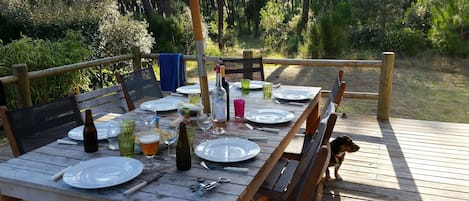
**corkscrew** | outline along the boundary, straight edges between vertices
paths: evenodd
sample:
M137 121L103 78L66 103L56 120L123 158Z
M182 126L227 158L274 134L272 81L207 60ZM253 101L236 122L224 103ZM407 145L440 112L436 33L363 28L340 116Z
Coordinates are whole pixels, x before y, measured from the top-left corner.
M213 181L207 184L203 183L205 180L201 178L198 178L198 182L200 182L196 185L191 185L191 187L192 191L197 193L198 195L202 197L203 196L208 192L214 189L219 186L223 183L229 183L230 181L230 179L221 177L219 177L217 181Z

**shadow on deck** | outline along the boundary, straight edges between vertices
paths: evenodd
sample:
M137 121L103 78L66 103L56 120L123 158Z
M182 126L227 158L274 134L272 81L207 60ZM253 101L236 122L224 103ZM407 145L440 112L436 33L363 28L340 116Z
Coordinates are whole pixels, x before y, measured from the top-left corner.
M389 122L378 122L374 117L366 116L348 116L350 117L338 119L333 136L347 135L353 138L361 147L359 152L348 154L339 172L344 179L343 181L329 180L324 193L324 200L464 200L469 198L469 163L467 159L469 152L469 124L450 123L391 118Z

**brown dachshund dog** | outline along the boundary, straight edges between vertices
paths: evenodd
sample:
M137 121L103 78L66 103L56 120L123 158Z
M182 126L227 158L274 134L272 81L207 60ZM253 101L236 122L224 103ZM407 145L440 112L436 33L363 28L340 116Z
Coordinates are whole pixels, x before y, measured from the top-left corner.
M329 164L329 167L334 165L335 169L335 176L336 180L342 180L342 178L339 174L338 172L340 167L344 160L345 154L348 152L354 152L359 151L360 147L354 143L350 137L346 136L341 136L336 138L330 143L331 147L331 156ZM326 179L330 179L330 175L329 170L328 168L326 171Z

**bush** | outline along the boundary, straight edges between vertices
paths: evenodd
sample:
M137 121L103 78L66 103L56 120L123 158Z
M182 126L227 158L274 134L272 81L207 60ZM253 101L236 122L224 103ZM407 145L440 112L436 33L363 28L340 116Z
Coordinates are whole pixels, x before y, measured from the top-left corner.
M360 49L365 50L380 51L382 46L382 42L384 38L384 34L382 30L378 28L372 27L365 27L361 29L352 29L349 33L348 40L350 43L350 47L353 49Z
M288 33L287 29L288 25L285 21L286 12L283 8L282 4L279 2L268 1L265 7L260 10L261 17L261 21L260 25L263 30L262 36L265 44L270 48L279 51L278 47L282 47L284 43L288 40Z
M409 28L405 28L393 31L385 33L384 39L382 42L382 51L392 51L409 56L413 56L425 50L427 45L427 41L426 40L425 35L422 31L418 30L413 30Z
M72 29L82 32L88 42L93 41L98 29L98 23L102 13L115 5L115 1L111 0L97 0L92 2L80 0L76 1L33 1L11 0L0 1L0 11L9 22L14 25L13 30L19 32L32 38L38 38L55 40L64 37L67 30ZM14 40L19 38L10 38Z
M29 71L35 71L63 65L81 62L90 57L92 53L88 48L82 35L76 32L68 31L65 38L61 39L56 42L48 41L50 40L32 39L27 37L14 41L8 45L0 46L0 62L4 66L0 65L0 76L12 75L11 68L12 64L26 63ZM31 81L31 93L33 104L45 103L53 100L59 97L63 97L71 91L88 90L89 81L88 77L84 72L76 71L56 76L51 76L41 79ZM8 106L15 109L18 105L17 99L14 97L16 93L14 87L9 87L7 91L8 102Z
M182 15L176 15L169 17L163 17L159 15L155 15L149 27L149 31L155 36L156 40L155 46L153 48L155 52L164 52L188 54L194 51L192 26L190 18L186 13Z

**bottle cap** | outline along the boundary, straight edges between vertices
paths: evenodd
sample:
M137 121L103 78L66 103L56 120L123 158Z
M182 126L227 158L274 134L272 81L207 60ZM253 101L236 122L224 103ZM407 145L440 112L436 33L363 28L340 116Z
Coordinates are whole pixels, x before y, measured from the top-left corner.
M214 71L216 71L216 73L220 73L220 65L218 64L214 67Z

